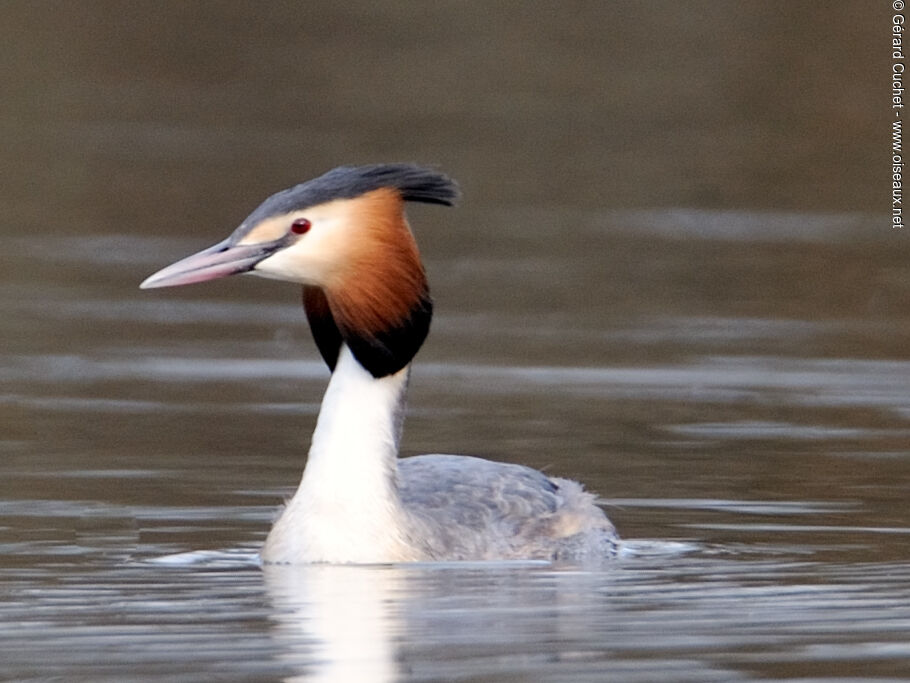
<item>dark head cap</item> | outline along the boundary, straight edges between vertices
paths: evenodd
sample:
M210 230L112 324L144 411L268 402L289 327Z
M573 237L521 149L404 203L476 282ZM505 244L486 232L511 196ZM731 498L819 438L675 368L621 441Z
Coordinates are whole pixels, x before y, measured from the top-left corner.
M456 182L442 173L430 168L408 163L391 163L359 166L343 166L335 168L321 176L272 195L246 218L239 230L255 225L267 217L284 214L340 199L352 199L381 188L390 188L398 191L404 200L453 206L460 194Z

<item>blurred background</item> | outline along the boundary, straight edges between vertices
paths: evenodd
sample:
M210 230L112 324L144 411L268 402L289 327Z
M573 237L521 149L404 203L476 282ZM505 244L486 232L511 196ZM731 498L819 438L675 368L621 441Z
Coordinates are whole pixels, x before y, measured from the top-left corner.
M161 381L136 369L158 357L318 359L298 308L297 288L248 278L161 292L139 292L135 287L149 272L227 235L265 196L341 164L400 160L436 164L461 182L465 199L456 211L415 205L411 218L428 267L438 315L421 361L447 363L598 367L700 362L708 354L814 359L907 358L908 241L887 222L890 108L881 86L890 68L882 27L891 23L886 7L863 1L830 5L789 1L734 4L687 2L655 6L641 2L495 3L169 2L3 3L0 145L4 348L23 365L8 393L61 398L60 378L42 364L69 359L69 400L137 400L136 392L163 392ZM482 410L454 422L435 415L423 429L419 414L408 431L408 449L479 451L507 459L552 461L553 442L535 443L533 414L559 412L566 403L527 405L526 422L505 422L500 397L492 414ZM54 422L48 405L22 415L23 401L9 400L11 443L45 440L54 452L78 433L81 458L108 447L116 460L144 447L184 450L178 442L163 448L154 407L103 430ZM555 444L607 477L636 459L607 454L629 446L630 431L670 417L645 397L639 411L627 400L593 406L597 448L584 441L590 425L564 422ZM451 380L422 380L415 374L415 406L451 415ZM301 391L288 366L254 382L253 392L289 385L278 401L317 400L322 389ZM250 451L277 449L298 469L300 454L261 440L254 425L242 437ZM133 368L112 397L115 370L89 381L103 361ZM223 444L213 424L199 440ZM296 445L307 435L307 424L287 437ZM705 420L731 406L707 406ZM191 434L204 421L187 416ZM487 420L489 432L465 427ZM197 398L213 400L207 384ZM633 446L653 453L653 442Z
M384 3L155 3L98 1L90 3L3 3L3 196L9 229L27 234L55 216L54 231L72 233L121 231L130 224L143 233L152 214L160 219L155 234L185 234L200 220L222 219L226 226L261 196L343 162L407 159L438 163L463 180L471 209L493 203L527 208L569 206L597 209L675 207L836 212L884 212L882 146L888 138L890 108L877 83L888 75L887 6L872 2L836 3L770 1L733 5L705 1L654 5L636 2Z
M908 236L890 227L890 4L885 2L463 2L95 2L7 2L0 3L0 320L0 546L23 587L37 577L108 571L110 557L149 556L207 548L258 547L280 498L295 486L327 374L308 335L296 287L247 277L172 290L139 292L138 283L156 269L225 237L265 196L342 164L405 160L437 165L463 185L460 208L409 207L437 305L433 330L416 363L403 454L438 451L482 454L581 479L601 495L624 538L684 539L731 555L739 550L843 563L906 558L910 400L910 276Z
M213 452L293 485L311 423L280 414L268 440L252 402L317 405L325 381L299 308L296 287L247 278L156 293L135 288L148 272L226 236L265 196L343 163L401 160L437 164L463 184L464 200L456 211L415 205L411 218L428 267L439 315L420 361L444 366L416 373L406 451L478 452L589 478L605 496L656 495L665 482L653 470L678 473L681 487L729 489L716 464L693 466L678 450L729 449L729 435L758 441L746 487L804 495L815 477L792 477L807 462L791 458L781 483L778 452L830 451L830 442L800 437L805 428L865 429L907 417L856 405L823 415L783 409L776 381L766 406L736 382L720 396L699 394L718 357L728 373L747 363L753 380L832 359L907 359L908 241L887 222L889 106L880 84L889 70L882 26L891 20L871 3L820 4L786 1L738 5L688 1L656 8L644 3L255 3L4 3L2 7L2 197L4 346L10 357L6 434L27 473L36 469L35 449L48 459L40 470L115 468L161 458L204 473ZM658 375L652 392L637 374L619 390L611 380L573 390L565 378L552 381L573 395L553 400L550 387L493 378L487 365L598 368L650 367ZM227 368L252 360L286 360L238 383ZM470 366L474 379L462 386L443 369L454 363ZM202 380L176 361L218 362ZM313 386L301 386L296 360L314 361ZM73 483L53 477L51 497L73 496ZM722 440L706 445L703 430L727 420ZM173 393L201 403L174 417ZM154 500L177 493L166 483L153 489ZM665 431L679 422L703 438ZM662 466L652 460L664 448L673 453ZM218 410L238 413L237 420L214 419ZM230 389L211 391L219 372ZM689 375L662 372L682 362Z

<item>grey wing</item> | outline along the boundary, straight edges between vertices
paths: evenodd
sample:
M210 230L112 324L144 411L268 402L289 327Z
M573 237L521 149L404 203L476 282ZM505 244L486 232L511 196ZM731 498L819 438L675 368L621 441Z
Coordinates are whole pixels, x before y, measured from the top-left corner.
M412 541L419 545L426 556L437 559L553 559L563 555L603 554L612 550L615 532L603 512L594 503L595 498L574 481L551 478L531 468L466 456L426 455L399 460L399 488L402 501L413 525Z

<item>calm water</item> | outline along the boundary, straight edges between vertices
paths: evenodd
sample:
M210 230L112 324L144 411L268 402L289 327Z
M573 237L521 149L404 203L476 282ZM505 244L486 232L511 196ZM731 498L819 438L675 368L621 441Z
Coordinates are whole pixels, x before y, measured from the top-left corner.
M889 20L864 11L761 2L692 20L713 4L645 11L638 3L578 4L565 16L532 4L400 4L394 9L224 2L207 10L185 4L2 5L0 27L8 60L3 108L0 399L0 680L623 681L904 680L910 673L910 242L888 228L877 157L869 152L879 114L870 96L871 36ZM224 237L265 195L342 162L384 159L436 161L464 183L465 203L457 211L415 206L410 215L426 260L438 312L413 374L403 454L445 451L519 462L581 480L599 494L625 541L620 558L601 570L527 563L261 569L255 556L279 504L297 483L327 375L310 340L294 286L248 278L145 293L137 285L150 271Z

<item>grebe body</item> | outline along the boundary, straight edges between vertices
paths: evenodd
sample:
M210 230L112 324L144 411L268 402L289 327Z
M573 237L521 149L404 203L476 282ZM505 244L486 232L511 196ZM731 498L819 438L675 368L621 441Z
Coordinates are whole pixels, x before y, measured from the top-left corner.
M411 362L428 333L432 309L425 273L403 210L406 200L452 205L459 194L453 181L436 171L407 163L340 168L268 198L224 241L159 271L142 282L142 288L177 286L244 272L302 284L304 306L318 349L332 372L317 421L301 483L270 531L261 554L266 563L362 563L515 559L586 561L608 558L616 551L617 533L591 494L575 481L550 477L527 467L468 456L435 454L398 458L398 450Z

